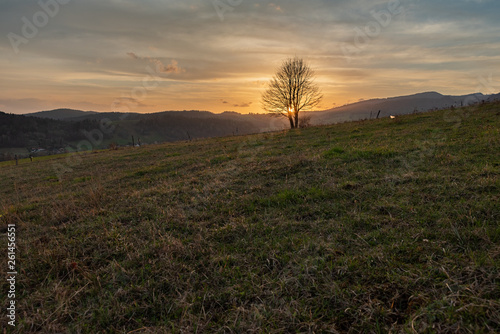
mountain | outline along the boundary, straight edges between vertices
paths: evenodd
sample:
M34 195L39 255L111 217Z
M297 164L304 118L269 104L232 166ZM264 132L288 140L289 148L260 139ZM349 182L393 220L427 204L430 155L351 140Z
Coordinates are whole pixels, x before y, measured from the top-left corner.
M98 149L108 147L112 142L121 145L131 145L140 138L142 143L169 142L212 137L217 137L275 131L288 128L287 120L282 117L274 117L264 114L241 114L234 112L225 112L218 115L208 111L187 110L179 111L167 111L147 114L110 112L104 113L66 109L58 109L23 115L0 114L0 148L24 148L30 150L34 148L42 148L49 152L59 152L67 148L77 149L79 143L88 140L88 134L93 131L102 132L101 141L92 148ZM449 96L434 92L426 92L413 95L363 101L328 110L315 112L303 112L301 117L310 116L312 125L328 124L372 118L421 112L453 106L469 105L485 101L500 100L500 94L494 95L473 94L460 96ZM113 129L110 133L101 130L104 121L110 123Z
M443 95L437 92L426 92L411 95L387 98L371 99L323 111L305 112L301 116L310 116L312 125L328 124L372 118L376 118L380 110L380 117L387 117L391 115L400 115L426 111L454 106L460 106L473 104L483 101L489 101L500 100L500 94L494 95L484 95L480 93L459 96ZM209 119L228 120L235 122L244 122L258 128L263 132L279 130L287 127L286 119L280 118L274 118L261 114L241 114L234 112L225 112L218 115L208 111L189 110L177 111L166 111L148 114L132 113L84 111L70 109L58 109L27 114L25 116L30 116L60 120L80 121L88 119L99 120L104 119L117 122L124 121L133 121L162 117L186 118L200 121Z
M243 114L228 111L218 114L207 111L189 110L182 111L167 111L143 114L139 113L121 113L117 112L93 113L66 119L72 121L79 121L92 119L95 120L107 120L120 122L123 121L135 121L166 118L171 119L188 119L195 122L204 122L208 120L227 121L246 124L241 124L241 130L245 133L251 133L247 127L250 126L254 132L266 132L280 130L286 127L286 123L284 119L278 118L264 114ZM175 126L174 122L166 125L168 127ZM236 131L237 125L230 131Z
M488 99L488 102L491 102L500 101L500 93L498 94L490 95Z
M60 149L68 146L73 143L77 143L85 138L84 133L100 127L100 123L95 120L87 120L76 122L70 122L62 120L56 120L48 118L44 118L10 114L0 112L0 149L5 149L20 148L24 149L24 155L27 156L30 151L43 148L45 153L55 153L61 151ZM12 157L6 156L0 151L0 160L7 160Z
M22 115L0 113L0 149L20 148L24 156L35 150L43 149L44 154L59 153L69 149L76 150L80 144L99 137L99 142L93 144L92 149L98 149L107 148L112 143L120 145L131 145L140 141L145 144L149 143L170 142L194 139L248 134L280 130L286 126L283 119L261 114L250 114L244 115L232 112L217 114L205 111L170 111L148 114L111 112L107 113L88 112L65 109ZM12 158L0 156L0 160ZM104 131L111 127L112 131Z
M94 111L85 111L70 109L56 109L54 110L44 111L27 114L25 115L42 118L47 118L57 120L65 120L73 118L80 117L93 114L98 114Z
M304 114L311 116L311 123L315 125L320 124L328 124L365 119L376 118L379 111L380 111L379 117L387 117L391 115L399 115L408 114L416 112L423 112L435 109L440 109L453 106L457 107L469 105L477 103L486 100L490 97L479 93L460 96L451 96L445 95L435 92L426 92L407 96L394 97L382 99L373 99L359 102L339 107L324 111L314 112L309 112Z

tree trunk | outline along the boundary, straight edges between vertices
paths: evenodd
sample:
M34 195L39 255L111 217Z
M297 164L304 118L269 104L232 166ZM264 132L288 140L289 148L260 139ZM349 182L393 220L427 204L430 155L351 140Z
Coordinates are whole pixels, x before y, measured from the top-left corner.
M299 115L297 111L294 116L295 118L295 128L299 128Z
M294 124L292 116L287 117L289 118L291 129L295 128L294 127Z

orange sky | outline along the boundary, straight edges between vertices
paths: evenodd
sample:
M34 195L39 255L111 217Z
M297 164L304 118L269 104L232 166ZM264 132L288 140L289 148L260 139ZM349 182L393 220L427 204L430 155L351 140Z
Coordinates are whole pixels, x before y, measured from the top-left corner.
M426 91L437 91L444 94L499 93L500 87L498 70L500 63L500 25L497 19L500 6L496 1L418 1L407 0L398 2L358 0L266 1L251 1L231 2L146 0L139 3L131 0L100 1L88 0L84 2L51 0L52 7L41 7L37 2L23 0L2 2L0 6L0 26L3 37L0 42L0 110L13 113L26 113L58 108L71 108L84 110L149 112L191 109L214 111L261 112L260 96L276 68L285 58L297 55L306 59L316 71L318 83L324 94L322 110L364 99L411 94Z

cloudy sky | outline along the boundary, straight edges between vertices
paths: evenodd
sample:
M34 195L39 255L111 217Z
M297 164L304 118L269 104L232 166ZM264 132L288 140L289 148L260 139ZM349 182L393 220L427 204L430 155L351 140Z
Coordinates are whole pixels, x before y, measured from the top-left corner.
M26 113L63 107L87 110L152 112L167 110L199 109L220 112L231 110L242 113L261 112L260 96L276 68L286 57L304 57L316 71L317 79L325 97L321 107L325 109L363 99L403 95L427 91L437 91L444 94L499 93L500 87L500 0L272 0L39 0L0 0L0 110L12 113Z

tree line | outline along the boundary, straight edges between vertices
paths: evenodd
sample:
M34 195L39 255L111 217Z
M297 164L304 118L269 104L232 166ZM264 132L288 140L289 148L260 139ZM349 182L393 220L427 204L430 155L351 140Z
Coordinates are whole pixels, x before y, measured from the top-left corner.
M57 149L65 146L72 142L77 141L82 139L82 131L89 131L99 127L99 121L90 119L72 122L19 115L9 114L0 111L0 148L25 148L29 150L33 148Z

